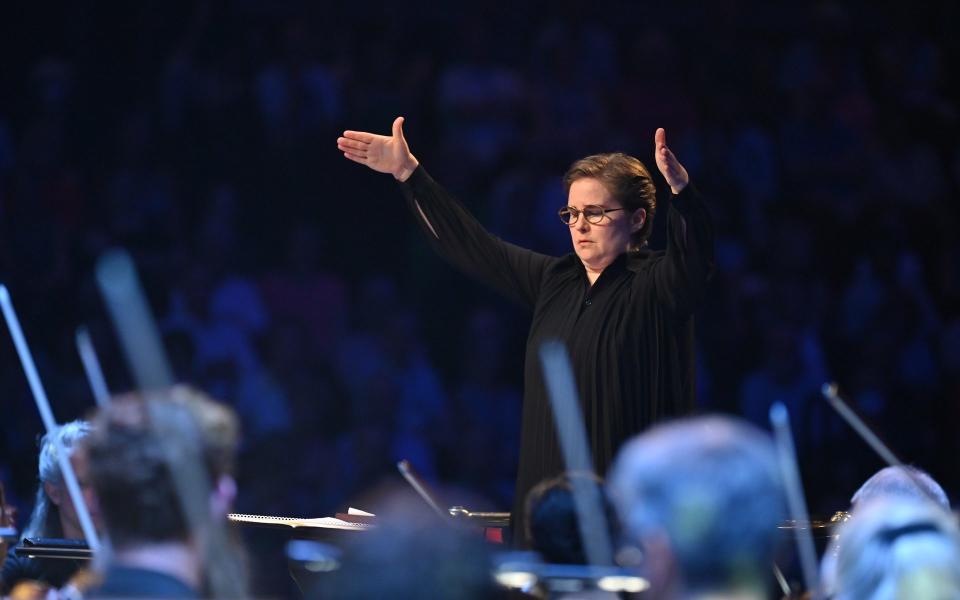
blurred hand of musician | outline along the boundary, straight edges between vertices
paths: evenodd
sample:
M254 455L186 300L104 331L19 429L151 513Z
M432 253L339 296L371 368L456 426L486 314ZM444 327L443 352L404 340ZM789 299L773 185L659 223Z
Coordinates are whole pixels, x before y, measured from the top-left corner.
M337 140L338 148L346 158L365 165L378 172L391 174L399 181L406 181L417 167L419 163L410 150L402 129L404 117L397 117L393 123L391 136L378 135L367 132L352 131L348 130Z
M655 133L655 158L658 168L671 188L673 194L679 194L686 186L689 182L689 176L686 170L666 144L666 136L664 128L658 128Z
M9 600L51 600L59 598L56 588L52 588L49 584L37 581L23 581L19 583L10 591Z

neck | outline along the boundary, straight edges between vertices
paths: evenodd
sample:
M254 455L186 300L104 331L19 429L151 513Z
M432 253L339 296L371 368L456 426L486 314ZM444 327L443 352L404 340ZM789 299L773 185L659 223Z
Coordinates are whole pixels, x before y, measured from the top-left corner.
M591 286L594 284L601 274L604 268L597 269L593 269L584 263L584 267L586 272L586 275Z
M113 564L130 568L139 568L165 574L180 580L196 590L200 589L200 573L199 556L196 550L189 544L185 542L155 542L114 550Z
M615 260L613 260L601 265L595 264L589 264L581 259L586 275L591 286L597 281L605 269L611 265Z
M590 264L580 258L581 262L585 270L586 275L591 286L597 281L605 269L616 262L622 254L613 258L602 264L594 263Z
M61 511L60 523L61 521L62 537L66 539L86 540L85 536L79 524L65 520Z

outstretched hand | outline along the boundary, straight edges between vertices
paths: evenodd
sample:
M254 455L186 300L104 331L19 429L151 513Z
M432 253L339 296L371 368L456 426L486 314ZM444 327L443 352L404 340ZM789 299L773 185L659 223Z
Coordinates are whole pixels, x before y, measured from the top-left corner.
M658 168L666 180L671 189L674 194L679 194L686 186L689 182L689 176L686 170L666 144L666 137L664 128L657 128L655 135L655 158Z
M378 172L392 174L398 181L405 181L413 172L419 164L411 152L403 134L402 126L404 121L404 117L397 117L393 123L391 136L378 135L366 132L346 131L337 140L338 149L350 160L363 164Z

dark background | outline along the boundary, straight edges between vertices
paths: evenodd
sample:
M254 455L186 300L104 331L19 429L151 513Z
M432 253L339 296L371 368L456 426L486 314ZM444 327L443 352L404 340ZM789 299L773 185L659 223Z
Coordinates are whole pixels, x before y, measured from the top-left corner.
M393 117L404 114L410 147L435 177L464 200L492 230L510 241L547 253L569 252L569 235L554 213L565 200L559 177L571 162L593 152L624 150L652 165L653 132L658 125L707 198L717 226L718 271L697 320L701 409L740 414L765 427L769 403L783 400L791 411L811 511L826 515L846 507L849 496L881 463L817 396L822 382L835 378L858 409L903 459L927 469L957 498L960 395L960 129L956 3L936 2L880 7L874 2L588 2L569 9L552 2L474 3L445 7L427 3L251 1L33 4L5 9L0 78L0 278L10 289L58 419L77 419L94 404L72 342L77 325L90 326L112 390L129 389L130 379L93 278L94 261L108 248L121 245L134 255L178 375L237 408L245 427L239 512L321 517L344 508L408 457L432 480L457 487L490 509L511 506L527 315L483 290L429 253L390 179L340 157L334 139L346 128L388 133ZM0 478L25 516L36 481L36 441L42 427L7 333L0 344ZM651 246L663 246L662 215Z

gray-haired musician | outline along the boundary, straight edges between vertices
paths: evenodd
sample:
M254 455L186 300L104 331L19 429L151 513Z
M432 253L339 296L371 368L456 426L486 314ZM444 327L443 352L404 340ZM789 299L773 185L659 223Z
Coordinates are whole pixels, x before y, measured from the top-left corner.
M773 442L768 434L743 421L727 417L713 416L688 419L658 426L631 440L621 451L608 478L612 501L617 506L628 542L641 549L654 598L722 598L765 599L770 567L779 535L777 527L787 511Z
M831 591L835 600L862 600L959 598L960 594L960 534L955 517L936 503L923 499L893 495L869 500L857 506L854 516L843 525L827 556L836 554L836 575Z
M34 508L21 538L59 538L83 540L84 537L74 505L67 491L58 461L55 438L48 434L42 438L38 462L38 473L39 481ZM55 560L38 560L15 555L11 549L0 575L0 593L6 594L18 583L29 580L46 583L59 588L82 566L81 562L67 559ZM55 433L70 458L86 503L89 508L95 525L99 528L100 520L89 483L85 454L77 451L82 440L88 436L91 430L90 423L78 420L62 425Z
M881 497L898 497L932 501L946 510L950 510L950 502L944 490L936 480L926 472L914 466L889 466L878 471L865 482L851 498L851 508L855 509L857 505Z

